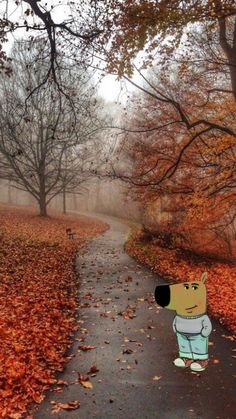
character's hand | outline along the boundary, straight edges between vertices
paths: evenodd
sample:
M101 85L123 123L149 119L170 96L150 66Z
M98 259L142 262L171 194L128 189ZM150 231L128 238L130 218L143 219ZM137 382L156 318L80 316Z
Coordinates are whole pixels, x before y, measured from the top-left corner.
M203 320L202 323L203 326L201 331L201 335L204 337L208 337L210 334L212 330L212 325L210 320L208 316L206 315Z
M204 327L201 331L201 336L204 337L208 337L210 333L208 333L208 330L205 330Z
M173 325L173 330L175 334L177 333L176 326L175 327L176 318L174 318Z

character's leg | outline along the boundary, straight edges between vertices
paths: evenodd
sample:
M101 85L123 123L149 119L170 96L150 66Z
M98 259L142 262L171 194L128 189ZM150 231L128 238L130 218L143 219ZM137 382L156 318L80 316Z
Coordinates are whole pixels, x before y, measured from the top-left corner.
M177 332L177 338L179 349L179 358L178 358L174 360L174 364L179 367L186 367L190 366L193 361L193 357L188 339L186 336L181 334Z
M204 337L201 335L197 335L190 338L190 344L192 349L194 361L191 365L191 369L194 371L202 371L206 369L208 362L208 337Z

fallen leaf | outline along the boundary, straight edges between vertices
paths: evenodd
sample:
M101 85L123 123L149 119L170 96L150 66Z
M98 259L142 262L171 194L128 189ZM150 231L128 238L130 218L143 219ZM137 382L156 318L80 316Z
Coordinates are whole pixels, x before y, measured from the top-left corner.
M77 348L80 350L85 351L91 350L96 348L96 346L90 345L81 345Z
M89 374L93 374L99 372L99 369L95 366L97 365L92 365L88 373Z
M61 393L65 390L61 387L57 387L55 388L54 388L50 391L57 393Z
M155 376L151 379L154 381L158 381L163 377L161 376Z
M93 384L88 380L84 381L80 381L80 384L84 387L90 389L94 388L93 387Z
M128 348L128 349L123 350L123 354L130 354L134 352L133 350Z
M125 311L122 313L122 314L125 319L133 319L135 316L136 318L136 316L133 311L129 310Z
M58 385L68 385L68 382L63 380L57 380L56 383Z
M108 316L107 312L101 312L100 315L102 317L108 317Z
M52 412L54 413L58 413L61 409L68 410L74 410L79 408L80 406L80 401L76 400L78 401L73 401L66 403L58 403L53 401L49 402L53 405Z
M90 381L88 377L89 376L83 375L85 374L78 373L78 381L82 386L86 388L91 389L93 388L93 385Z
M221 336L226 339L233 341L235 340L233 336L229 335L222 334Z

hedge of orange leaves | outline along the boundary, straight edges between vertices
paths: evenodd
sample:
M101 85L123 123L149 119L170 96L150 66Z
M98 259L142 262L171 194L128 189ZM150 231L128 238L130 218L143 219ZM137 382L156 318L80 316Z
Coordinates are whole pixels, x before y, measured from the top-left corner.
M36 215L36 211L24 208L18 209L1 205L0 210L0 344L0 417L16 419L27 416L26 412L31 402L40 403L44 397L43 392L50 384L55 383L55 372L62 369L66 360L65 350L70 346L73 333L77 327L75 318L77 297L78 291L75 270L75 255L79 248L84 244L86 239L106 230L106 225L84 217L53 215L45 219ZM66 228L72 228L78 238L74 240L68 240L66 233Z
M135 228L132 232L126 244L126 251L138 260L151 268L151 270L170 282L176 282L189 281L199 279L202 272L207 271L208 277L206 284L208 292L208 311L211 315L219 320L221 324L225 325L235 336L236 333L236 308L235 304L236 286L236 266L218 262L215 262L198 258L197 261L190 257L184 257L178 250L163 248L151 242L145 243L142 241L143 233L140 228Z

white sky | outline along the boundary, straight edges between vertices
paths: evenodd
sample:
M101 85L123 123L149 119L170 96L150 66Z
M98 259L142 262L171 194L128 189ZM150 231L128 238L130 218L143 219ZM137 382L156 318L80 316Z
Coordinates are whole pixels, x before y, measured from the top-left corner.
M98 94L108 101L118 101L122 92L121 91L121 82L116 80L115 76L109 75L108 75L103 78L98 91Z

